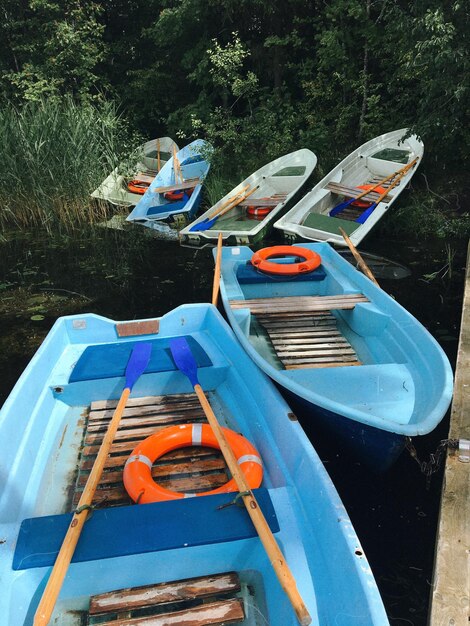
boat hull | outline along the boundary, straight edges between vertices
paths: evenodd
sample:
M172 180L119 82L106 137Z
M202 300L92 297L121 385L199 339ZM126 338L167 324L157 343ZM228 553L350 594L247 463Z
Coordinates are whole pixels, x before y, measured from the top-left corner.
M342 161L293 207L273 224L276 229L283 231L285 238L290 242L305 240L326 241L338 246L347 246L340 229L342 227L355 247L371 232L388 211L409 183L423 157L424 147L415 135L406 138L407 129L400 129L374 138L358 148ZM399 171L416 160L416 164L403 174L403 178L390 179L380 189L384 191L390 187L390 192L381 201L379 192L362 208L355 208L350 205L337 212L340 205L363 190L358 186L365 185L374 186L388 176Z
M208 157L211 146L203 140L195 140L175 154L181 170L182 179L186 181L194 179L194 186L190 194L185 190L181 199L170 200L165 197L165 193L159 193L158 189L177 185L181 180L178 174L175 175L174 156L169 160L154 179L145 193L126 219L130 222L155 230L164 231L169 224L173 228L178 229L191 220L198 210L202 199L202 186L210 168Z
M0 412L0 439L3 487L0 497L0 575L3 584L0 611L8 626L18 626L31 623L50 572L50 565L70 517L71 491L78 488L85 458L97 444L97 435L120 395L128 356L136 342L150 342L153 352L145 373L137 380L109 459L112 464L146 435L174 416L184 399L193 403L182 420L203 420L187 377L177 370L168 349L173 337L186 336L197 362L199 380L221 424L243 434L255 446L263 460L264 474L260 502L314 622L362 626L385 626L388 621L371 571L345 510L321 462L289 408L266 376L248 358L217 310L209 305L186 305L158 319L119 323L91 314L59 319L19 380ZM95 512L86 525L64 582L51 622L67 626L82 624L90 607L90 596L113 591L235 571L242 584L235 599L244 605L247 626L258 624L260 617L273 626L294 626L298 622L245 511L235 506L216 507L211 498L226 498L225 505L233 501L233 494L185 498L172 502L107 508L106 498L113 498L107 486L116 472L108 470L106 483L99 486ZM147 404L154 399L135 432L129 430L138 408Z
M391 466L403 449L406 438L425 434L433 430L445 415L451 400L453 384L451 366L442 348L421 324L393 299L353 267L327 243L303 243L302 247L321 255L321 266L309 276L272 277L250 268L252 252L248 247L222 248L221 293L227 317L244 349L261 369L272 378L290 402L301 403L307 417L333 432L367 463L381 469Z
M127 187L127 181L117 167L91 195L95 199L104 201L121 208L130 208L135 206L141 200L142 195L129 191ZM177 152L179 149L177 145L170 137L161 137L163 138L154 139L145 143L140 150L142 154L135 166L133 175L135 176L140 172L146 172L154 176L157 174L159 164L161 169L167 163L174 148ZM157 144L161 153L161 158L157 159Z
M182 229L179 234L181 244L186 246L203 247L208 244L214 244L221 232L225 244L242 244L255 243L265 238L271 230L274 220L281 216L300 191L316 166L317 158L310 150L302 149L274 160L253 173L192 223ZM248 199L226 212L225 208L230 199L255 189ZM221 210L220 215L208 229L203 225ZM261 204L268 198L273 198L273 203L268 207ZM258 208L256 199L262 201Z

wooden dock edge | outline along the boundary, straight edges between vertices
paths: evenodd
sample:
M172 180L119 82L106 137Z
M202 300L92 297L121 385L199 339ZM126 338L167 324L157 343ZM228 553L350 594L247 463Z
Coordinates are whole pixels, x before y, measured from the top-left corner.
M429 618L429 626L468 626L470 620L470 463L461 460L458 450L448 450L441 499L439 522L437 536ZM465 287L456 369L449 435L449 439L470 440L470 244L468 245Z

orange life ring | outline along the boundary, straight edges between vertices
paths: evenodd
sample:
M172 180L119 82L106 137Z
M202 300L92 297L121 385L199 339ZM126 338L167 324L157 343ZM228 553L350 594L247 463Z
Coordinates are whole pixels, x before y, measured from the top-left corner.
M263 272L270 274L285 275L296 275L313 271L321 265L321 257L315 252L309 249L301 247L300 246L275 246L262 249L254 253L251 259L251 263L258 269ZM278 263L269 261L270 258L289 256L301 257L304 260L294 263Z
M239 490L233 478L225 484L213 490L194 494L177 492L166 489L153 480L151 470L153 463L167 452L184 447L199 445L220 449L216 438L211 427L207 424L185 424L166 428L150 436L136 446L125 464L123 480L126 491L135 502L144 503L180 499L187 497L211 495ZM222 428L226 438L235 455L251 489L259 487L262 481L263 472L261 459L259 454L252 444L240 434L226 428Z
M184 196L185 192L185 191L181 190L177 190L173 191L170 191L163 194L165 199L172 201L182 200ZM193 191L194 191L194 187L192 188L188 188L186 191L186 195L189 197L191 196Z
M130 192L142 195L146 192L150 185L150 183L144 182L137 179L135 179L130 181L127 185L127 187Z
M255 205L247 207L247 214L254 219L261 220L265 217L271 212L274 207L261 207Z
M372 190L380 194L385 193L386 189L382 187L378 187L371 184L366 185L360 185L356 188L366 191L367 190ZM361 208L366 208L370 206L372 202L364 200L365 199L355 200L350 205Z

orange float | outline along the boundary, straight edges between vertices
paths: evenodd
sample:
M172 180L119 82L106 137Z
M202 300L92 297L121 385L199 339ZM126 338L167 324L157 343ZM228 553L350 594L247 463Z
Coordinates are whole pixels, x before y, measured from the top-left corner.
M127 187L130 192L142 195L146 192L150 185L150 183L145 182L135 179L130 181L127 185Z
M251 259L251 264L261 271L270 274L294 276L303 273L311 272L319 267L321 263L321 257L315 252L306 248L294 246L273 246L258 251L254 253ZM278 263L270 261L271 258L284 257L289 256L299 257L303 260L293 263Z
M151 471L153 463L164 454L176 449L192 446L204 446L221 450L211 427L207 424L196 423L169 427L152 435L137 445L126 462L123 477L124 485L127 492L134 501L140 503L149 503L161 501L180 499L187 497L211 495L239 491L233 478L225 484L213 490L195 494L177 492L166 489L153 480ZM228 442L233 451L251 489L259 487L262 481L263 472L261 458L254 446L243 436L227 428L222 428Z
M386 189L380 186L375 186L371 184L365 185L360 185L356 188L366 191L372 190L377 193L381 195L381 194L386 193ZM359 200L354 200L350 205L361 208L366 208L370 206L372 202L364 200L363 198Z

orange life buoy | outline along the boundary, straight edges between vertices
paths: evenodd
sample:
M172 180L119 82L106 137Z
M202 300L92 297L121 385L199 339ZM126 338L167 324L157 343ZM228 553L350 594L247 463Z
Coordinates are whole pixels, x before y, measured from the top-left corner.
M378 187L371 184L366 185L360 185L356 188L366 191L367 190L372 190L380 194L385 193L386 189L382 187ZM365 208L369 207L372 203L363 199L358 200L354 200L350 205L361 208Z
M181 190L170 191L163 194L165 199L172 201L182 200L184 196L185 192L188 197L192 196L191 195L194 190L194 186L193 188L189 188L185 191Z
M146 192L150 185L151 184L137 179L135 179L130 181L127 185L128 189L130 192L142 195Z
M256 268L265 273L281 275L297 275L301 273L311 272L320 266L321 262L321 257L315 252L306 248L294 246L273 246L255 252L251 258L251 262ZM269 259L279 257L284 257L291 256L299 257L304 260L299 262L289 263L278 263L269 261Z
M187 494L166 489L153 480L151 470L153 463L167 452L184 447L200 445L220 449L216 438L211 427L207 424L196 423L169 427L150 436L136 446L125 464L123 479L126 491L135 502L144 503L179 499L187 497L211 495L239 490L233 478L222 486L213 490L195 494L191 493ZM235 455L251 489L259 487L262 481L263 470L260 455L252 444L240 434L226 428L222 428L226 438Z
M274 207L262 207L254 205L247 207L247 215L254 219L261 220L265 217L271 212Z

